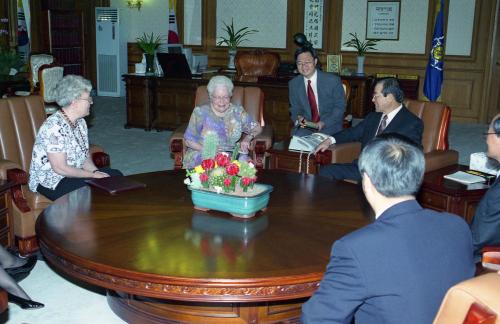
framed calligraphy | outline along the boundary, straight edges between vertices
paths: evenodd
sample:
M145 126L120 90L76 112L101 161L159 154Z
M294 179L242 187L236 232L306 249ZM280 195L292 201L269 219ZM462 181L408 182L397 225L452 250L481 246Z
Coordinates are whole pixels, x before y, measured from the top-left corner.
M398 40L399 40L400 6L401 4L399 0L391 1L380 1L368 0L367 5L366 39Z
M324 0L306 0L304 10L304 34L315 49L322 49L322 44L323 34L322 36L323 28L324 6Z

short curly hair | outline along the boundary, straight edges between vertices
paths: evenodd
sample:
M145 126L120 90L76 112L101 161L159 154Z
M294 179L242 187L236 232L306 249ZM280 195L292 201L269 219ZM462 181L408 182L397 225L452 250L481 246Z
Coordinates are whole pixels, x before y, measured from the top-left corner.
M211 78L207 86L207 90L209 97L211 97L213 92L214 92L217 87L224 86L227 90L230 97L231 97L233 92L234 86L232 82L228 77L219 75Z
M92 89L92 85L90 81L86 79L81 76L75 75L66 75L59 81L56 87L55 92L56 101L59 106L64 107L69 106L74 100L79 99L83 92L88 92L90 93Z

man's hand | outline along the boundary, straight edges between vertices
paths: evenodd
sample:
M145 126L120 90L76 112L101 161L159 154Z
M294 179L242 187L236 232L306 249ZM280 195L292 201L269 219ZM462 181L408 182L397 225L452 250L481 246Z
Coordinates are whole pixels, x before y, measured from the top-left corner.
M314 152L315 154L321 151L322 152L323 152L327 149L332 145L332 142L330 138L329 138L327 139L326 139L322 142L316 147Z
M318 123L317 121L318 131L320 131L324 128L325 124L324 122L320 121Z

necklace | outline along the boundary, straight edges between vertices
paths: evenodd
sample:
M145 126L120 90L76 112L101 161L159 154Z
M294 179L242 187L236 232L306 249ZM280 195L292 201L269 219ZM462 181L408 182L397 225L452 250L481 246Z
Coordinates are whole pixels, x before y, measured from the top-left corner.
M85 156L88 156L89 151L85 144L85 140L81 131L77 124L72 122L67 115L64 110L65 109L60 110L65 120L69 125L72 131L74 137L77 144L80 148L82 152L84 152ZM77 135L78 132L78 137Z

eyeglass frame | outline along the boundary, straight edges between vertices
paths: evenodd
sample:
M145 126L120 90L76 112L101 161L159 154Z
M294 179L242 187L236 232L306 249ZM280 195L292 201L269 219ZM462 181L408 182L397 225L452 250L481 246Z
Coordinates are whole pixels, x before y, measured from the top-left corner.
M229 96L220 96L222 97L214 96L210 96L210 99L215 101L219 101L224 100L222 101L226 102L231 100L231 97Z
M296 63L297 67L308 66L313 65L315 63L314 60L312 61L297 61Z
M86 101L90 104L93 104L93 99L90 95L88 98L77 98L77 100L82 100Z
M484 132L483 135L484 136L495 134L496 135L500 135L500 132Z

